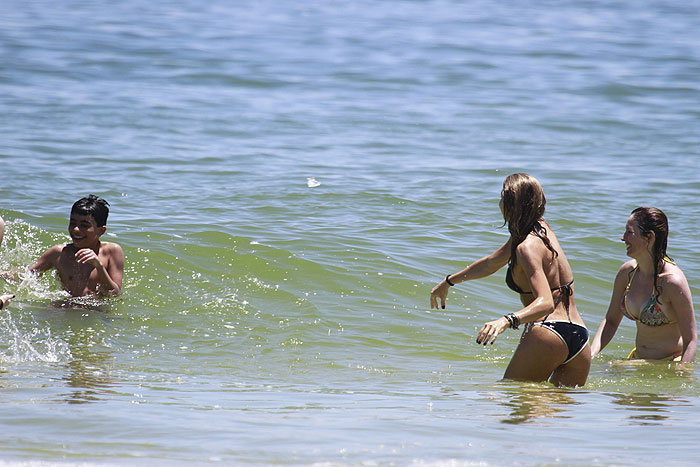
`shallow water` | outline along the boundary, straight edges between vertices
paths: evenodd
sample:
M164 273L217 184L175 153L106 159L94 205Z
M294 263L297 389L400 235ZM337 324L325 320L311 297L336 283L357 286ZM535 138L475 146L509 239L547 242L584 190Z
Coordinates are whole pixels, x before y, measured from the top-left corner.
M521 170L540 179L548 197L547 215L575 271L577 306L593 332L607 309L613 276L625 257L620 237L629 211L639 205L657 205L670 216L670 254L684 270L697 303L700 268L698 223L700 96L700 7L692 2L458 2L453 1L255 2L20 2L8 0L0 12L0 103L3 218L8 222L0 269L28 266L49 246L67 240L67 218L72 202L92 191L111 202L107 239L122 244L127 259L123 297L110 300L67 300L52 274L14 284L0 281L0 291L18 294L0 320L0 426L5 434L0 456L6 463L343 465L694 464L700 389L694 365L624 362L634 342L634 326L626 320L604 353L594 360L587 386L573 390L500 381L519 336L510 331L486 349L473 343L480 324L519 306L500 274L452 289L446 310L429 310L428 293L436 281L498 247L506 238L497 203L504 175Z

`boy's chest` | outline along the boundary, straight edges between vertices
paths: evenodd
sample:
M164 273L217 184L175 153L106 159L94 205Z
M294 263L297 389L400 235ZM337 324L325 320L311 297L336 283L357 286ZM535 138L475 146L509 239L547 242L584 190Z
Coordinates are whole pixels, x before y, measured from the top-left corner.
M97 271L93 265L89 263L78 263L73 252L63 252L59 258L57 269L63 281L74 283L84 283L91 279L96 280L98 275ZM103 262L102 257L99 261Z

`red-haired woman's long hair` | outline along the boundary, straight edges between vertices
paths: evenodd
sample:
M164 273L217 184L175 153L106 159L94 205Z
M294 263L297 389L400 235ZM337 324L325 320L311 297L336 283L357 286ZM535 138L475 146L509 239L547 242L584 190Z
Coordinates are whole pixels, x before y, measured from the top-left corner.
M631 212L631 218L637 225L643 236L647 237L653 232L655 235L655 242L652 249L652 254L654 266L654 294L657 299L661 292L657 285L657 278L663 269L664 262L668 257L666 252L669 232L667 216L660 209L652 207L638 207Z

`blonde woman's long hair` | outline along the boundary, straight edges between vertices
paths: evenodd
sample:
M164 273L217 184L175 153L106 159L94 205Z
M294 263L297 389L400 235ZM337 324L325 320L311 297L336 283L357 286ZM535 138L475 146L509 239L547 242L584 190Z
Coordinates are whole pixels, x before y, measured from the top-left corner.
M545 211L546 199L540 183L533 176L523 173L508 175L504 181L502 193L504 220L507 224L511 237L511 247L509 265L516 265L516 247L525 240L531 232L541 238L547 248L553 253L553 257L557 257L557 253L553 248L550 241L547 237L547 231L540 221Z

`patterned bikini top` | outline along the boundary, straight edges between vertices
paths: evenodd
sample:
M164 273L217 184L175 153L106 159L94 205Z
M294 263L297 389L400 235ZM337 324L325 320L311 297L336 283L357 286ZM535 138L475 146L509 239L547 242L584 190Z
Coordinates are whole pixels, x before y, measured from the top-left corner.
M648 301L642 308L638 317L633 316L628 309L626 300L629 289L633 279L639 267L635 267L631 274L621 302L621 310L624 316L634 321L637 321L648 326L660 326L672 323L672 321L662 312L656 296L652 294L652 295Z

